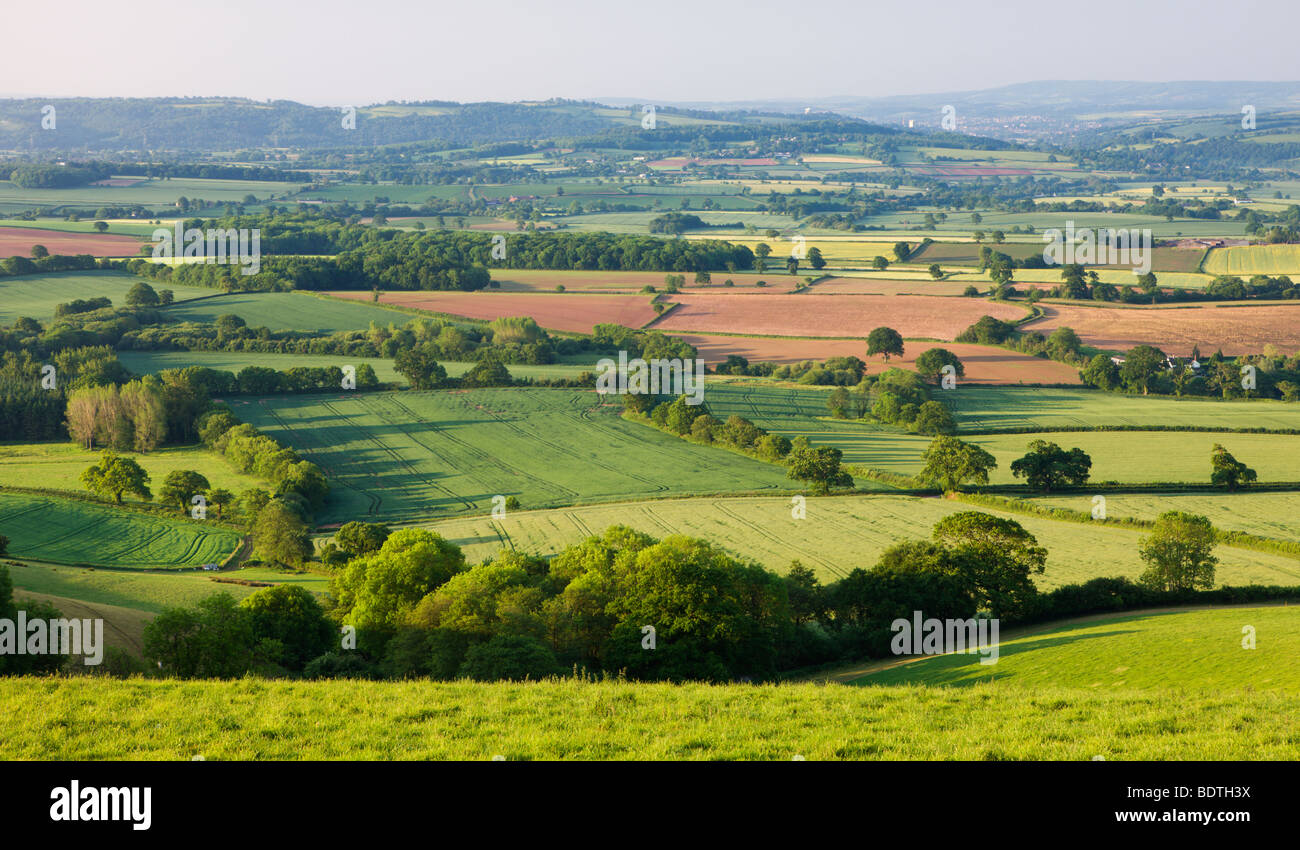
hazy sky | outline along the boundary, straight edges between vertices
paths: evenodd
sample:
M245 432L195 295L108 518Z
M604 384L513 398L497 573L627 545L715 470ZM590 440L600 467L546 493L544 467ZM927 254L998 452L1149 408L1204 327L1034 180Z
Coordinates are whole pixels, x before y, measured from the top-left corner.
M915 0L903 4L861 0L652 0L648 2L577 0L432 0L228 0L164 2L65 0L56 4L7 3L3 16L9 35L0 54L0 96L114 96L223 95L291 99L319 105L358 105L389 100L506 100L621 97L674 101L888 95L975 89L1038 79L1176 80L1294 80L1300 77L1295 36L1300 30L1300 4L1292 0L1139 0L1072 3L1043 0Z

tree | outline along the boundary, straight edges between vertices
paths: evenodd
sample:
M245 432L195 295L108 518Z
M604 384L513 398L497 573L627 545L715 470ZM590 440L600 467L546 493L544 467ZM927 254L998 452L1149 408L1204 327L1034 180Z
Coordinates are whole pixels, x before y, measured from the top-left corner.
M1132 391L1141 389L1143 395L1148 395L1151 384L1164 370L1167 358L1164 352L1151 346L1139 345L1127 352L1124 362L1120 367L1119 376L1124 386Z
M193 608L168 608L144 626L143 637L143 654L167 675L180 678L235 678L247 672L252 660L253 633L252 616L248 610L239 606L228 593L220 593L202 600Z
M1046 492L1065 486L1080 486L1088 481L1092 462L1090 457L1077 447L1065 452L1058 444L1038 439L1028 444L1029 452L1010 466L1013 476L1024 477L1029 487Z
M436 389L443 385L448 377L446 371L425 348L415 348L401 350L395 357L394 370L406 377L413 389Z
M1113 390L1120 385L1120 369L1108 355L1100 354L1094 356L1086 368L1080 371L1080 379L1086 384L1108 391Z
M949 515L934 525L932 539L953 554L949 569L961 579L979 606L1000 617L1023 615L1037 593L1031 575L1044 573L1047 550L1037 544L1037 539L1017 522L976 511L966 511Z
M882 271L887 270L890 264L886 257L879 255L873 258L872 265L874 269Z
M477 363L461 377L461 387L477 387L510 386L513 382L513 378L507 368L498 358L495 354L489 353L479 359Z
M927 350L917 357L915 364L917 372L931 382L939 383L943 375L944 366L953 366L955 377L964 377L964 367L958 356L946 349L940 348L935 348Z
M903 339L897 330L887 327L877 327L870 332L867 339L867 357L877 354L883 354L885 362L889 363L889 356L893 354L901 357L904 353L904 346Z
M389 631L406 621L407 616L422 599L465 570L465 559L461 550L438 534L424 529L401 529L390 535L377 552L351 560L343 570L330 580L330 593L337 601L336 612L343 622L364 629Z
M1215 570L1218 560L1213 554L1216 538L1216 532L1207 517L1178 511L1167 511L1158 517L1149 536L1142 538L1140 545L1140 554L1147 567L1138 581L1155 589L1173 591L1211 588L1214 584Z
M162 502L174 504L178 506L182 512L188 511L193 496L204 494L211 488L210 482L201 474L192 470L174 470L165 476L162 488L159 495Z
M155 307L159 305L160 299L157 293L148 283L141 281L133 285L128 291L126 298L127 307Z
M379 550L391 534L391 530L387 525L353 521L345 524L336 532L334 541L342 551L350 557L355 557L370 554Z
M30 248L30 254L33 259L40 259L49 256L49 252L45 245L35 244Z
M206 496L208 504L216 509L217 519L221 519L225 508L233 504L235 500L235 496L231 491L221 488L212 488L207 491Z
M250 619L252 643L254 647L273 641L280 648L278 663L293 671L301 671L307 663L330 650L335 640L335 627L326 616L323 608L312 593L299 585L282 584L272 587L260 589L240 602L239 607L248 612Z
M956 429L956 423L946 405L938 401L928 400L920 405L911 424L913 429L920 434L929 435L952 434Z
M825 494L833 487L851 487L853 483L852 478L841 466L842 451L831 446L791 450L788 459L788 478L808 483L816 494Z
M537 680L559 675L564 672L556 658L554 651L537 639L528 635L498 634L486 641L469 647L460 670L460 675L477 681L524 680Z
M1212 475L1211 482L1213 486L1225 488L1229 491L1234 491L1240 488L1248 486L1257 480L1257 474L1255 470L1238 461L1221 445L1216 443L1213 447L1211 460L1212 466Z
M911 249L909 245L906 241L899 241L894 244L893 249L893 253L896 260L900 262L905 262L911 255Z
M923 455L924 466L918 477L926 483L936 485L947 491L955 490L968 481L981 484L988 484L989 472L997 466L997 461L992 455L981 447L964 442L956 437L941 435L934 438Z
M312 553L313 549L308 527L301 516L284 500L277 498L268 502L258 513L252 527L254 542L253 556L259 559L286 566L299 567Z
M814 270L819 270L825 267L826 261L822 253L818 247L815 246L809 249L807 256L808 262Z
M939 280L945 275L939 264L935 263L930 265L928 269L928 274L935 280Z
M112 496L117 503L121 504L123 495L128 493L138 496L145 501L151 501L153 497L147 485L150 479L146 471L133 459L119 456L110 451L104 451L98 464L88 467L81 475L81 480L85 487L93 493L105 497Z
M92 224L95 230L100 233L104 233L109 229L109 225L103 221L96 221Z

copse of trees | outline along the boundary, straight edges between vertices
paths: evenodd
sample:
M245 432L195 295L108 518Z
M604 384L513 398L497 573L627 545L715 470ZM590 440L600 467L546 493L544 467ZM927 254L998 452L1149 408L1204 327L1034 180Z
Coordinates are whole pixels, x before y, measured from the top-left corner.
M1066 451L1054 442L1037 439L1029 442L1027 454L1011 463L1010 468L1013 476L1025 478L1027 486L1045 493L1065 487L1079 487L1087 482L1092 464L1091 458L1081 449L1076 447Z

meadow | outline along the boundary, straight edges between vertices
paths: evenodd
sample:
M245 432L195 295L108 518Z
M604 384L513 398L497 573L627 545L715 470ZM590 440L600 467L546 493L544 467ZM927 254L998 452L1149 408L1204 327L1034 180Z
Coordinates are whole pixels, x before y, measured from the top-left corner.
M633 328L643 327L658 315L652 307L653 295L592 295L576 293L528 293L483 291L477 292L404 292L382 292L378 303L480 320L492 320L500 317L531 316L543 328L567 332L590 333L595 325L601 323L614 323ZM370 301L371 292L328 292L335 298L350 301Z
M108 681L78 678L0 679L0 711L9 719L0 730L0 757L7 759L297 760L310 759L610 760L754 760L933 759L1000 760L1294 759L1300 756L1300 740L1292 720L1300 711L1300 697L1286 692L1203 689L1179 691L1176 701L1163 692L1130 687L1105 689L976 684L969 688L904 686L885 688L811 684L744 685L666 684L566 680L529 683L332 682L127 680Z
M1216 528L1300 543L1300 524L1294 519L1300 515L1300 493L1284 492L1209 492L1166 494L1105 494L1106 513L1110 518L1130 518L1151 521L1165 511L1176 510L1207 516ZM1050 495L1022 497L1038 505L1088 512L1092 509L1091 497Z
M210 351L182 352L122 351L117 357L125 367L138 374L151 374L166 369L174 369L197 365L236 373L250 365L283 370L299 367L319 368L337 366L369 364L374 370L379 381L403 386L407 384L406 378L396 371L393 360L342 356ZM507 369L515 378L528 379L575 378L584 371L593 371L595 356L564 357L565 362L544 365L508 364ZM438 361L450 377L459 377L477 364L467 361Z
M75 599L86 604L113 606L156 614L169 607L190 606L215 593L226 592L238 599L253 593L257 588L235 584L214 582L206 572L178 571L163 572L153 571L99 570L33 561L19 562L7 558L2 562L7 565L15 588L29 593ZM244 571L232 574L243 577Z
M0 493L0 532L10 539L9 556L62 564L89 564L100 567L138 569L160 568L181 569L221 562L239 547L242 537L234 531L212 524L117 509L107 504L7 491Z
M411 315L370 304L370 293L364 293L364 301L353 302L317 297L304 293L257 292L226 294L191 304L181 304L167 309L166 314L178 321L212 323L221 315L234 314L243 319L249 327L267 327L273 330L293 330L329 333L344 330L364 330L373 322L386 326L390 324L404 325L414 319Z
M174 204L181 196L207 201L214 204L239 203L250 193L262 201L272 197L287 197L303 188L306 184L263 181L190 178L156 179L129 176L115 177L113 182L120 185L90 185L68 188L31 189L19 187L8 181L0 181L0 209L24 209L34 207L72 207L78 209L136 205L162 209L175 214Z
M493 496L515 496L529 508L640 497L797 489L780 467L732 453L691 444L657 430L620 419L621 404L605 403L592 391L518 388L301 397L273 397L233 401L234 413L319 464L330 477L334 488L316 521L326 523L357 519L408 520L491 510Z
M46 442L42 443L0 443L0 482L22 487L75 491L83 495L87 492L79 479L82 472L99 461L100 450L89 450L70 442ZM222 488L237 493L243 490L265 486L265 482L237 471L221 457L196 445L162 447L147 453L121 451L116 454L135 460L150 476L149 484L156 497L167 474L176 470L194 470L205 476L214 488ZM127 495L124 501L133 502L139 500Z
M1121 575L1136 579L1144 567L1137 553L1142 532L1113 526L1095 526L985 508L940 498L880 494L807 498L805 519L793 519L790 497L711 498L671 499L508 513L503 520L478 515L432 523L428 526L463 548L471 563L491 557L503 548L547 556L615 524L628 525L660 539L673 533L699 537L784 575L795 560L814 570L824 583L842 578L855 568L870 569L884 550L906 539L929 539L933 525L951 512L979 510L1019 522L1049 550L1046 572L1033 581L1042 590L1095 578ZM1300 584L1300 559L1222 546L1216 550L1222 562L1216 576L1218 584Z
M1211 689L1234 693L1275 690L1294 693L1300 685L1300 607L1243 607L1098 618L1066 626L1037 629L1010 639L1003 633L996 664L982 665L978 654L955 653L893 665L852 682L857 685L911 685L969 687L978 682L1012 682L1019 686L1094 689L1102 694L1122 689ZM1243 649L1243 626L1255 627L1256 649Z
M10 324L20 317L29 317L46 323L54 317L56 305L74 300L108 296L115 307L126 307L126 293L143 279L129 273L109 271L97 272L64 272L0 278L0 324ZM214 294L212 290L166 283L154 285L155 289L172 289L174 301L181 302Z
M1286 274L1291 275L1300 273L1300 244L1278 244L1217 248L1212 250L1204 265L1204 271L1216 275L1235 275L1247 278L1255 274L1274 275Z

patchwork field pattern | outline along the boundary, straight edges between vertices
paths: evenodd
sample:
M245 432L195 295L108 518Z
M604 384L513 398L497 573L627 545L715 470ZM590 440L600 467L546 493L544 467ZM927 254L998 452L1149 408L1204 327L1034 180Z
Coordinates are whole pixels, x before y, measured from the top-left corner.
M560 293L422 292L381 292L379 303L489 321L500 317L531 316L542 327L553 330L582 333L590 333L596 323L614 323L638 329L656 317L650 295L591 295ZM329 292L338 298L359 301L370 301L371 292Z
M1043 317L1022 325L1023 330L1049 334L1062 325L1073 328L1085 344L1107 351L1125 351L1137 345L1152 345L1171 355L1186 356L1198 345L1204 355L1220 349L1228 356L1260 352L1266 344L1272 344L1288 354L1300 349L1300 304L1231 306L1199 305L1190 307L1142 308L1089 307L1060 304L1044 304Z

